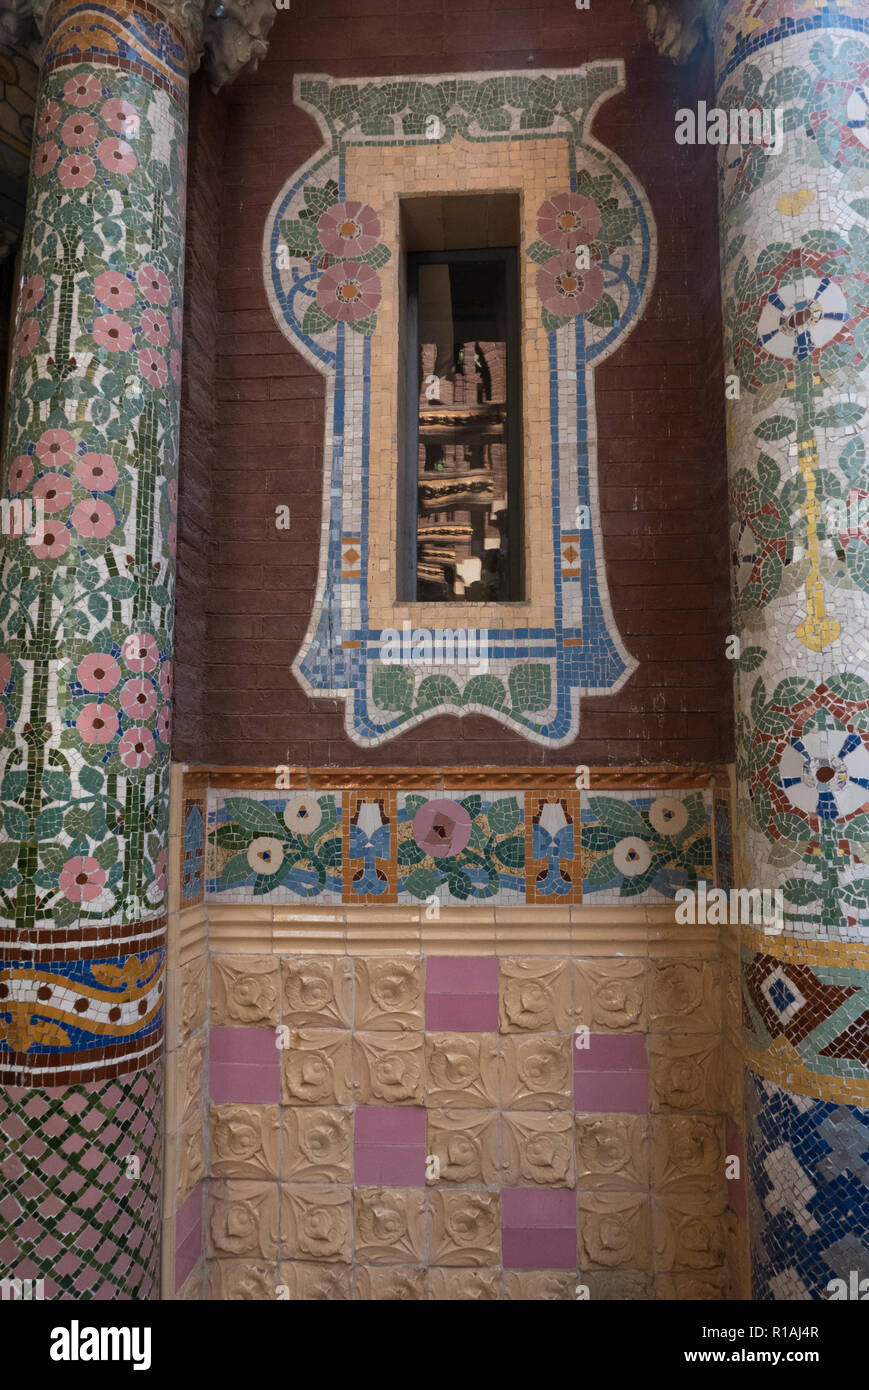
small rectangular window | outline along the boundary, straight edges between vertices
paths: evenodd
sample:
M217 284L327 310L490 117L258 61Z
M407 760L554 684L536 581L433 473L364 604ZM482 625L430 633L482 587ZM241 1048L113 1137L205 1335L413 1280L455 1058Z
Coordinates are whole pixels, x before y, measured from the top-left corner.
M406 522L405 598L421 602L494 602L521 599L521 391L518 340L518 266L515 246L476 249L413 251L407 257L405 321L406 363L406 478L398 496L404 496Z

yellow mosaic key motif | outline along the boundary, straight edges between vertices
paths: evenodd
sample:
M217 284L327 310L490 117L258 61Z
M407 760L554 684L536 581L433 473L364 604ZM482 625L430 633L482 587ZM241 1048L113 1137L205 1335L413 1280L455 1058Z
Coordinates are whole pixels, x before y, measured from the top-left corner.
M817 440L813 436L799 444L799 465L806 484L806 496L802 509L807 528L807 550L810 561L810 570L806 582L806 596L807 618L796 628L796 635L802 643L812 651L821 651L833 643L841 634L841 627L837 620L826 615L823 580L820 571L819 560L818 522L820 517L820 505L817 498L815 472L818 462Z

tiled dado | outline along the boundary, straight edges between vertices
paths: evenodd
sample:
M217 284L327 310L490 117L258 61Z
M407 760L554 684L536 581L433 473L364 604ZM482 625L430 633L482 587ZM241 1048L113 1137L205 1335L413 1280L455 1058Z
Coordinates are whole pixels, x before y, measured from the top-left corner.
M207 1266L181 1289L182 1297L289 1299L574 1299L580 1282L593 1298L727 1298L742 1288L738 1236L743 1184L726 1182L726 1155L741 1151L740 1138L721 1111L719 962L674 959L312 954L226 954L216 951L210 961L209 1163L204 1234ZM190 1215L180 1210L179 1239L186 1239Z
M593 1298L727 1298L745 1289L742 1180L726 1182L725 1156L742 1154L740 1101L724 1064L734 1041L723 1033L720 928L676 923L671 891L604 892L584 883L613 834L651 845L668 838L701 873L711 849L711 785L727 786L726 773L646 769L591 772L589 791L575 788L576 769L489 769L480 777L444 769L292 772L276 793L274 769L175 773L168 1045L173 1049L165 1219L172 1248L164 1256L164 1290L169 1298L575 1299L580 1282ZM483 902L407 894L408 846L453 835L462 803L472 826L467 842L450 857L427 852L417 863L457 859L484 834L529 853L535 871L528 893L503 888ZM328 886L308 899L264 890L253 868L240 900L215 888L217 857L203 840L222 825L250 830L250 837L319 848ZM554 864L533 821L548 804L567 812ZM347 857L362 891L343 898ZM548 898L544 885L553 873L569 890Z

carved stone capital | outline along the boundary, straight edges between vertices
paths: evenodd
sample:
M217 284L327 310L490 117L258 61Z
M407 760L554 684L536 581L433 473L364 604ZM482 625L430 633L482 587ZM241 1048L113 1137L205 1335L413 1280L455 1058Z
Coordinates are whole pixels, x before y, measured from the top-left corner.
M276 15L274 0L151 0L182 33L189 53L191 72L203 62L212 89L216 91L246 70L256 68L267 52L267 36ZM53 0L0 0L0 50L26 43L32 31L32 23L42 35Z
M707 17L709 7L708 0L633 0L634 5L645 9L649 36L661 54L677 62L686 62L705 40L708 34Z

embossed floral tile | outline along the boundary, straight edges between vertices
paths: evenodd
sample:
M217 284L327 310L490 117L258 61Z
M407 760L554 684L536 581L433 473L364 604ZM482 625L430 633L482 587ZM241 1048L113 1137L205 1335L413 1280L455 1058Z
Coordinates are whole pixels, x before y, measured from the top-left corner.
M229 902L252 902L268 896L272 901L298 902L316 898L321 904L342 902L342 869L344 861L341 794L333 792L287 796L252 791L239 795L217 790L209 793L207 893Z
M583 793L581 814L583 871L583 896L606 902L673 899L677 888L695 887L699 879L712 881L711 804L709 795L701 791L672 791L662 794L637 795L631 792Z

